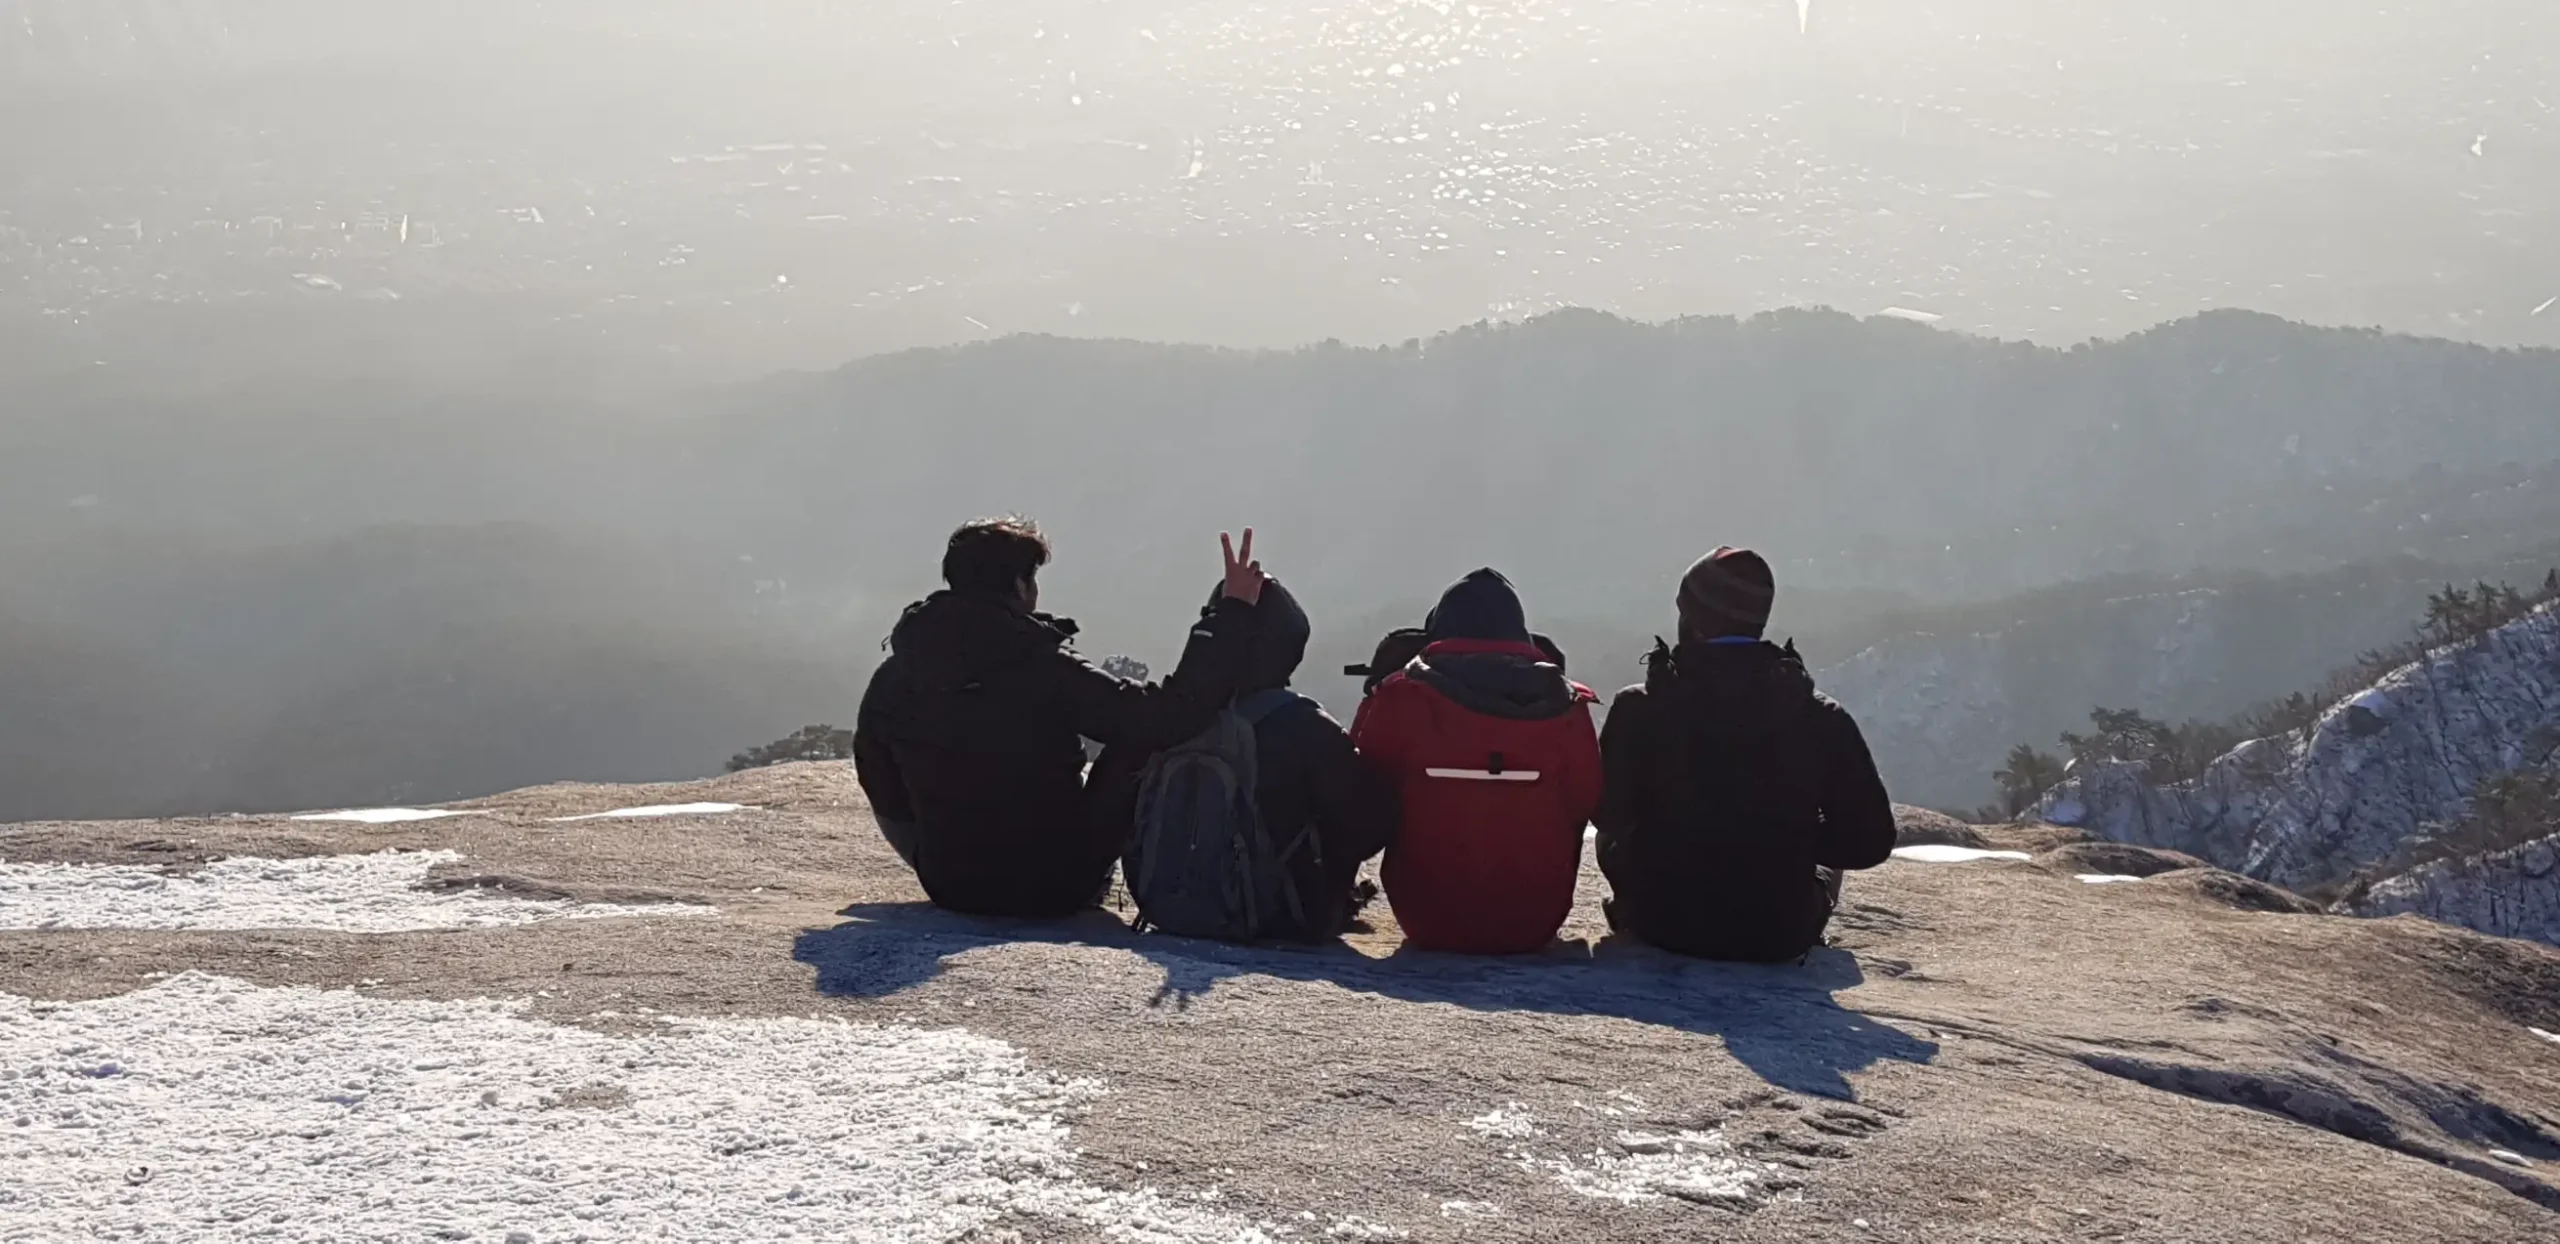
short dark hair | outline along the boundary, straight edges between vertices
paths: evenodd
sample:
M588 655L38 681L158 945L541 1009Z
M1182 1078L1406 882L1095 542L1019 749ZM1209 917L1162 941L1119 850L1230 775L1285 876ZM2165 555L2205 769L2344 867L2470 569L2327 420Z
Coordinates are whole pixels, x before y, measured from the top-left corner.
M942 564L942 578L956 593L998 600L1011 594L1017 581L1031 577L1051 559L1051 544L1033 520L1019 515L971 520L957 528L949 538Z

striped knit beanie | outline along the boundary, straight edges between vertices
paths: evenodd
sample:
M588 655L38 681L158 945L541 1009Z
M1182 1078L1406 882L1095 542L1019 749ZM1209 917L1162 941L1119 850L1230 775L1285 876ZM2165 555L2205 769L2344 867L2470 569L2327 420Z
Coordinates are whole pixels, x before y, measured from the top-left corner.
M1766 628L1774 597L1774 577L1771 567L1759 554L1725 545L1696 563L1683 575L1677 601L1682 642L1702 642L1734 636L1761 637Z

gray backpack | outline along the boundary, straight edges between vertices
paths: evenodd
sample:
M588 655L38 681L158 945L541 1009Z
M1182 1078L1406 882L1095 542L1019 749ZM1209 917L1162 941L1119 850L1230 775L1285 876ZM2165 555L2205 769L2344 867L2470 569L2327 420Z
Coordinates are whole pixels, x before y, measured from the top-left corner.
M1304 846L1306 835L1282 848L1271 841L1258 813L1256 725L1302 697L1280 688L1248 696L1227 710L1202 734L1151 758L1141 781L1134 832L1122 860L1129 891L1138 908L1138 927L1184 936L1250 941L1285 917L1292 926L1303 923L1303 907L1285 866L1288 855Z

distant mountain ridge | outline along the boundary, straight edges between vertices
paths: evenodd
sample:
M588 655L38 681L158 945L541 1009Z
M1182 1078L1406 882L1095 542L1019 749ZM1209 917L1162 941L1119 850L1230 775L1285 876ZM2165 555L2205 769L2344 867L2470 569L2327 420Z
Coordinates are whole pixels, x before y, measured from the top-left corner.
M96 681L76 732L27 752L11 789L49 816L356 799L371 789L456 793L557 776L630 780L703 766L812 722L840 721L897 608L929 590L951 525L978 514L1027 510L1059 541L1043 583L1098 653L1125 652L1163 668L1214 576L1214 533L1250 522L1319 623L1317 671L1366 656L1381 621L1411 622L1446 583L1480 564L1503 568L1595 687L1631 685L1650 637L1670 631L1675 578L1706 547L1751 543L1780 564L1777 634L1798 636L1830 689L1859 709L1904 798L1970 808L2002 750L2104 704L2210 715L2286 688L2262 684L2390 638L2405 594L2530 556L2560 528L2560 357L2218 313L2070 351L1980 340L1904 322L1804 311L1647 325L1587 312L1470 328L1397 347L1245 351L1034 337L876 357L827 373L621 402L581 397L580 375L439 365L388 379L330 345L331 371L202 379L222 340L142 376L79 368L0 426L0 612L29 624L0 674L54 695L50 651L77 665L153 672ZM183 781L99 785L78 775L135 738L133 713L212 770ZM186 706L199 677L228 688L207 719Z

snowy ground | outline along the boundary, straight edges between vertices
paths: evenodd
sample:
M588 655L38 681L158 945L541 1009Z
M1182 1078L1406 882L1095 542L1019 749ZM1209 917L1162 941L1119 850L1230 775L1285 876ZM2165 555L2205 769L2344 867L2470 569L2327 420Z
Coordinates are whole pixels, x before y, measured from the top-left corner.
M453 851L388 852L293 859L234 858L217 861L189 874L149 866L0 863L0 929L91 929L220 930L292 928L368 933L523 924L543 920L708 913L709 908L676 904L630 906L522 898L485 890L437 891L420 888L433 868L463 858Z
M1996 860L2015 861L2028 861L2033 857L2025 851L1983 849L1944 844L1923 844L1898 848L1892 851L1892 859L1921 863L1965 863Z
M394 825L442 819L469 814L464 811L397 807L385 807L300 815L291 819L302 822L342 822L373 825Z
M1034 1071L1008 1044L966 1033L795 1019L697 1019L658 1033L619 1037L529 1021L508 1003L383 1001L344 991L259 987L193 972L118 998L60 1006L0 994L0 1238L55 1232L162 1238L214 1234L328 1241L428 1237L522 1241L602 1239L949 1239L1012 1211L1088 1223L1131 1241L1251 1240L1267 1236L1195 1195L1180 1202L1151 1190L1107 1191L1077 1181L1062 1112L1101 1089Z
M562 822L573 822L604 819L653 818L704 815L718 815L747 810L740 804L718 802L699 802L686 804L656 805L615 809L603 812L552 819Z
M1024 926L932 910L861 809L842 766L808 765L659 788L565 786L491 796L465 816L389 824L242 819L11 828L0 926L49 878L95 927L0 928L0 1239L843 1239L953 1244L1224 1240L1465 1242L2170 1239L2206 1244L2381 1238L2497 1243L2547 1236L2560 1144L2548 1125L2560 1018L2547 952L2406 922L2238 913L2198 885L2081 885L2149 865L2036 827L1978 827L1974 845L2034 860L1896 864L1850 877L1830 948L1796 968L1685 962L1607 937L1588 870L1565 941L1516 962L1433 955L1401 947L1386 904L1340 948L1249 948L1133 934L1111 919ZM593 920L529 894L628 902L679 884L704 915ZM741 810L563 822L610 809L716 805ZM505 893L446 892L468 872L526 880ZM458 914L513 912L530 921L448 932ZM191 878L181 860L234 857Z

